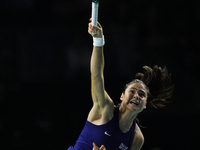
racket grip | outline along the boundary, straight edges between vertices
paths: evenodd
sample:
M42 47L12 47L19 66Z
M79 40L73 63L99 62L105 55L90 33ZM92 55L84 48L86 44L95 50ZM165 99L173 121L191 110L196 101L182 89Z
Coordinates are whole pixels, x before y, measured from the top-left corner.
M92 2L92 23L91 21L92 25L97 25L98 15L98 2ZM96 30L93 30L95 31L91 34L96 34Z

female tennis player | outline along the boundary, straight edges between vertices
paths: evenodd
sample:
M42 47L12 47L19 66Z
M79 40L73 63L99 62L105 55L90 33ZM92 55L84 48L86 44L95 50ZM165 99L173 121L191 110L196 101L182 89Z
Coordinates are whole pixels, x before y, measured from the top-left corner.
M106 91L104 85L104 77L103 73L104 69L104 56L103 51L104 39L103 30L99 22L96 27L89 23L88 30L89 34L93 36L93 50L91 58L91 62L90 66L91 72L91 95L92 93L93 106L90 111L84 127L74 147L72 145L68 150L107 150L140 150L144 142L144 137L136 121L136 116L146 108L148 103L154 107L161 107L165 105L166 99L171 97L173 89L173 85L171 83L171 77L166 68L167 67L161 68L156 66L152 68L144 65L144 73L137 73L135 79L126 85L122 93L120 98L121 102L120 106L115 106L113 101ZM92 34L96 29L96 35ZM112 86L116 86L116 82L115 84Z

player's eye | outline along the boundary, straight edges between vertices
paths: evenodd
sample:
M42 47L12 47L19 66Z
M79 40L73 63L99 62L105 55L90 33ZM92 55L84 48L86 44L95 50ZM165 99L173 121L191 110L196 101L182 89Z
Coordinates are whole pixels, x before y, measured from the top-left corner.
M144 97L144 94L140 94L140 97Z
M145 97L146 96L145 93L140 93L140 95L139 93L140 97Z

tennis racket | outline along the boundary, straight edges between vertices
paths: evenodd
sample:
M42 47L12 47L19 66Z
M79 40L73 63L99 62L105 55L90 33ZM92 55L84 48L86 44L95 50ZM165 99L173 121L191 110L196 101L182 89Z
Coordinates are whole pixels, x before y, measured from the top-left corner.
M99 0L92 0L92 23L91 21L92 25L97 25L98 16L98 12ZM96 34L96 30L93 30L95 31L91 34Z

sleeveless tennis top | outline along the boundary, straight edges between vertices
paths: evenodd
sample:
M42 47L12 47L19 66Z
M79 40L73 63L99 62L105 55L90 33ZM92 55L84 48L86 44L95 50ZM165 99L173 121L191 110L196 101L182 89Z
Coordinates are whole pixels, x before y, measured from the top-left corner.
M114 117L107 123L103 125L95 125L88 121L86 121L85 125L74 147L71 146L68 150L92 150L93 146L92 144L94 141L99 148L102 144L103 145L105 146L107 150L129 150L131 147L133 141L135 128L136 124L136 122L135 120L129 131L125 133L123 133L119 127L119 107L116 107L114 114Z

